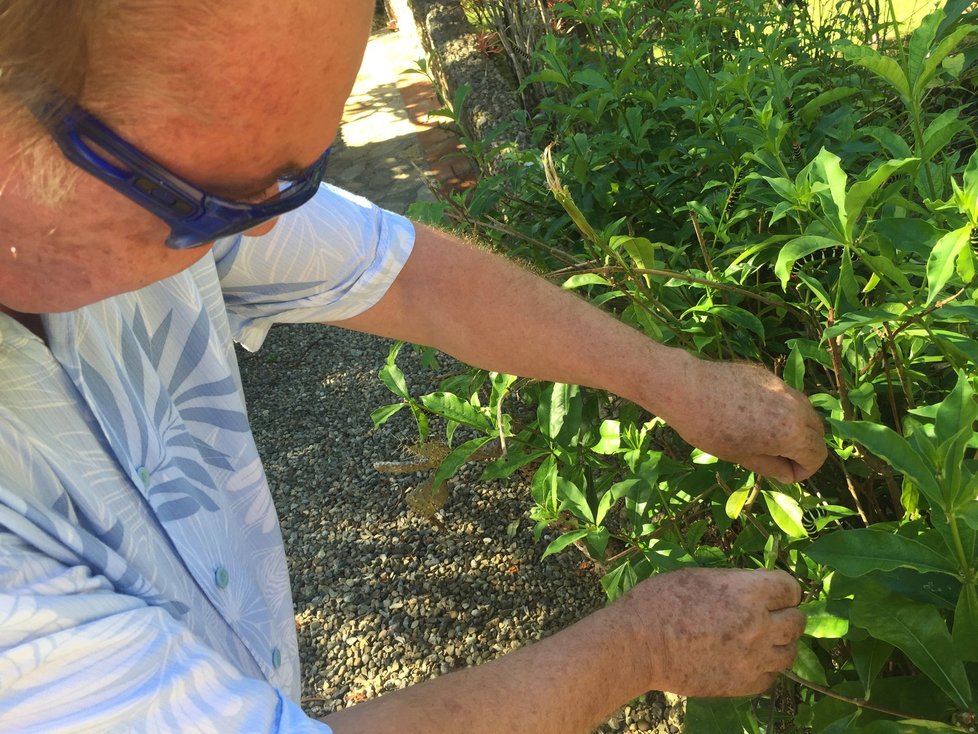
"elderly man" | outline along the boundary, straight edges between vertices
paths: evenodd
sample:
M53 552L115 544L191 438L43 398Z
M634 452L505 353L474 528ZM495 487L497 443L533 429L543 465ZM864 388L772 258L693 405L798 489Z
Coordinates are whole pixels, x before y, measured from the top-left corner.
M231 340L255 349L275 322L316 321L436 346L470 363L505 372L610 389L664 417L688 440L713 454L787 481L804 479L825 459L819 421L804 398L758 367L708 363L651 342L606 315L506 262L321 184L326 157L366 44L373 2L329 0L3 0L0 4L0 533L0 728L4 731L101 731L580 732L622 703L653 687L693 695L741 695L763 690L790 661L803 624L797 584L781 572L696 570L667 574L641 584L620 601L557 635L489 664L446 676L313 722L298 708L298 657L286 564L276 516L244 412Z

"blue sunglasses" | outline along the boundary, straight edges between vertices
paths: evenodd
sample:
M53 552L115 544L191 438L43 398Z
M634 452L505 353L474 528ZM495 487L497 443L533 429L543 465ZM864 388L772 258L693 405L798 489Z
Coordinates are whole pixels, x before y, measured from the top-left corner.
M172 229L165 245L178 250L193 248L223 237L239 233L299 207L313 197L322 182L331 149L327 149L315 163L291 180L284 182L277 195L261 203L253 204L225 199L208 193L173 173L131 145L85 109L55 94L47 103L31 111L45 126L68 160L164 221Z

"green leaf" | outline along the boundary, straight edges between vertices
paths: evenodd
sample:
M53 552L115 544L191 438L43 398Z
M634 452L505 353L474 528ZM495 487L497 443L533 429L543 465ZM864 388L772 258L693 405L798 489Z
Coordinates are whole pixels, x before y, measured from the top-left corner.
M785 363L782 377L786 384L801 391L804 387L804 380L806 372L806 368L804 358L799 350L796 346L791 349Z
M723 319L745 330L753 333L763 342L765 338L765 334L764 325L758 317L746 310L737 306L717 305L704 310Z
M553 454L550 454L536 471L531 481L531 493L536 504L553 512L557 511L557 471L556 460Z
M606 278L597 274L591 273L586 273L568 277L561 285L562 288L567 290L574 289L591 285L595 285L612 286L613 284Z
M799 608L806 616L806 625L804 634L815 638L832 639L840 639L845 636L849 628L849 620L832 613L827 608L827 601L823 599L801 604Z
M854 666L864 687L866 697L870 696L873 684L882 668L890 657L894 649L892 644L869 637L864 640L851 641L850 646Z
M918 669L939 686L952 701L962 709L971 708L972 692L963 663L955 651L949 630L939 613L934 607L909 600L884 591L878 587L867 586L855 595L850 611L850 621L866 630L874 637L894 645L902 651Z
M540 82L546 84L558 84L562 86L569 86L567 79L560 73L553 69L545 68L527 77L525 84L535 83Z
M978 501L972 501L956 512L957 517L966 523L972 530L978 530ZM978 472L974 476L976 481L972 482L972 484L978 483Z
M738 518L749 495L749 489L741 489L731 493L726 502L725 507L725 513L731 519L736 519Z
M487 432L492 430L492 425L488 418L474 406L462 400L455 394L444 392L436 392L420 397L422 404L430 411L453 421Z
M645 238L621 236L611 237L610 243L613 248L619 246L623 247L636 265L638 267L642 269L649 269L654 268L656 264L655 255L655 247L649 240Z
M790 670L803 679L824 686L828 685L824 667L815 652L806 644L799 639L796 643L796 657Z
M916 294L916 290L911 284L902 270L887 257L874 255L863 252L859 255L863 261L867 263L876 275L897 286L899 294Z
M595 524L601 526L609 510L623 497L627 496L635 486L641 484L641 480L635 479L631 479L616 483L609 488L601 497L595 517Z
M798 113L800 118L807 123L813 122L823 107L842 100L857 94L862 94L864 90L852 87L846 87L835 87L819 94L801 108Z
M907 158L905 159L888 161L879 166L869 177L864 180L854 183L845 196L845 208L848 226L846 231L848 240L852 239L852 229L861 214L866 203L870 198L888 178L907 168L915 166L919 162L917 158Z
M388 421L394 415L407 406L407 402L401 402L380 407L371 413L371 419L375 427L379 427Z
M929 124L923 135L924 144L923 161L928 162L941 150L959 133L969 129L967 124L959 117L960 111L957 107L945 111Z
M577 72L572 75L572 81L589 88L596 89L611 90L611 85L608 79L595 69L590 68L586 68Z
M730 699L688 699L686 707L686 714L683 730L684 734L740 734L744 731L738 713L738 702Z
M574 542L587 536L590 530L586 529L580 529L563 534L549 544L541 557L541 560L562 550Z
M466 442L460 445L445 458L436 470L432 480L432 491L437 490L443 482L455 474L461 466L467 462L476 451L490 441L493 437L479 437Z
M941 41L931 52L922 66L919 74L913 83L913 92L914 98L919 99L921 94L925 91L927 85L935 75L944 58L951 54L965 37L976 31L978 27L971 25L962 25L957 28Z
M786 290L794 263L800 258L820 250L836 247L843 247L842 243L835 239L812 235L803 235L789 241L780 251L774 269L775 274L780 278L782 286Z
M958 434L963 427L971 426L978 417L978 405L975 401L975 396L971 381L964 372L959 372L955 387L944 399L938 407L935 417L934 427L937 440L939 444L949 440Z
M841 166L841 158L824 147L813 161L813 172L818 174L820 180L827 185L829 196L819 195L824 213L829 217L837 232L846 242L850 242L851 225L849 224L846 206L846 189L847 177Z
M803 510L794 498L779 492L770 492L765 490L762 493L772 518L779 528L792 538L806 538L808 534L802 522Z
M810 546L807 553L810 558L820 564L830 566L846 576L857 577L875 571L891 571L897 568L909 568L923 573L936 572L957 576L958 568L955 562L923 543L908 537L868 528L837 531L821 537Z
M557 477L557 490L558 496L562 498L559 510L570 509L579 517L594 524L595 516L594 511L591 507L587 497L583 491L573 482L563 477Z
M396 359L399 352L404 346L404 342L398 342L390 349L385 366L379 371L379 378L388 389L396 395L406 400L410 397L405 378L401 370L396 364Z
M910 35L908 53L908 63L909 79L913 84L920 78L921 72L926 59L930 53L939 26L944 17L943 11L938 11L929 14L922 20L919 27Z
M542 392L538 409L538 420L544 435L554 440L570 435L576 435L580 426L582 406L578 386L559 383L554 383Z
M926 268L928 287L928 298L925 305L929 306L936 301L942 290L954 272L956 259L962 248L967 247L971 229L970 224L944 235L935 245L928 258Z
M620 449L621 443L621 430L619 421L610 419L602 422L599 431L600 439L591 449L596 453L608 455L616 453Z
M963 660L978 662L978 593L973 583L963 585L959 600L956 606L952 632L952 638L957 652Z
M894 59L880 56L877 52L868 47L847 46L843 48L844 56L857 65L867 69L887 82L906 102L910 102L910 84L904 71Z
M934 470L913 450L905 439L886 426L864 421L842 421L830 418L829 421L837 437L857 442L914 482L931 502L939 507L942 500L939 487L934 476Z
M488 464L480 477L480 481L487 482L510 476L515 471L545 456L549 452L542 450L530 451L526 453L510 449L506 455L502 456Z

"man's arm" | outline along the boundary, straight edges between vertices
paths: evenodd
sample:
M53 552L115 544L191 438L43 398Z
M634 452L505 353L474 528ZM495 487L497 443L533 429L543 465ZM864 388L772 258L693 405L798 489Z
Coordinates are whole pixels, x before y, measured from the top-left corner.
M416 224L417 237L413 253L385 296L376 305L355 317L334 323L343 327L433 346L473 366L526 377L602 388L640 404L672 425L687 441L716 456L786 482L803 480L820 466L826 455L821 422L805 397L762 368L752 365L701 361L682 350L662 346L577 297L525 271L503 258L466 244L449 235Z
M356 734L360 732L408 734L530 732L537 734L571 734L590 731L601 719L636 696L653 689L697 696L733 696L757 693L769 687L778 672L791 665L795 652L794 643L804 629L804 616L796 607L801 589L787 574L777 571L694 569L660 575L640 584L613 605L599 611L560 633L495 661L415 686L331 715L325 719L336 734Z

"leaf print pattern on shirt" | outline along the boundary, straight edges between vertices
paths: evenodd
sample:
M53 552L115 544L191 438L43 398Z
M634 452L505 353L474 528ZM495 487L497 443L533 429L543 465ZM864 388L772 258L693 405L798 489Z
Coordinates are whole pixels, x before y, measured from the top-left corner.
M133 478L137 483L146 482L146 495L157 517L164 522L180 520L202 511L215 512L220 508L215 498L219 490L213 474L234 471L229 457L210 442L222 432L246 433L249 429L247 419L239 404L235 382L229 375L213 381L195 382L197 369L210 348L211 325L206 313L202 310L184 335L170 312L154 328L148 327L141 310L137 308L131 324L124 325L120 336L122 359L114 362L116 391L108 383L104 373L82 357L79 363L82 380L95 398L109 442L131 457L143 474ZM180 355L168 370L164 355ZM115 397L122 392L128 405L120 405Z

